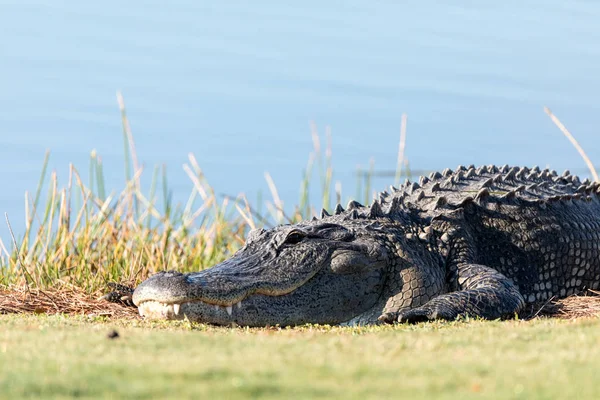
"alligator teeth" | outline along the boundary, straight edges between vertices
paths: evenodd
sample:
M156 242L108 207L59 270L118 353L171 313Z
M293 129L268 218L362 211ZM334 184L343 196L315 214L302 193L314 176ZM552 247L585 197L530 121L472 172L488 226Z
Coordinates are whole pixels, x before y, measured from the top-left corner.
M182 305L188 306L195 303L191 302L167 304L156 301L151 300L142 302L139 306L139 312L141 316L153 319L178 319L178 317L182 316ZM229 305L223 305L213 304L214 309L218 314L221 310L225 310L230 317L233 313L233 309L237 307L238 310L242 308L242 301ZM210 304L199 301L198 303L204 304L206 306L210 306Z

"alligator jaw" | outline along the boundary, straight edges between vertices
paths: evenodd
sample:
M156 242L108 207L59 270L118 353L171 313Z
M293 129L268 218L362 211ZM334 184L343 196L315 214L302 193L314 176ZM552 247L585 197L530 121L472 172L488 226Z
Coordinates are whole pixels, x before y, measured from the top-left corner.
M225 293L212 292L205 290L206 275L210 269L198 273L184 274L173 272L165 272L157 274L139 285L133 295L133 301L137 305L139 314L148 319L166 319L181 320L185 318L195 322L208 323L219 325L228 325L234 322L243 325L253 326L262 313L261 306L255 303L269 299L281 299L291 294L303 285L302 281L291 286L280 288L266 286L260 287L236 287ZM308 280L314 275L310 273Z

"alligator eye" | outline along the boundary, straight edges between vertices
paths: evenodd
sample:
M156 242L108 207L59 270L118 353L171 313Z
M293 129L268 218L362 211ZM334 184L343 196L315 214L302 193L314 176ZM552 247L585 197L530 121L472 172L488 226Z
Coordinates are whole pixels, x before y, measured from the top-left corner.
M301 232L295 231L296 232L291 232L286 238L284 243L287 244L296 244L300 242L304 239L305 235L305 234Z

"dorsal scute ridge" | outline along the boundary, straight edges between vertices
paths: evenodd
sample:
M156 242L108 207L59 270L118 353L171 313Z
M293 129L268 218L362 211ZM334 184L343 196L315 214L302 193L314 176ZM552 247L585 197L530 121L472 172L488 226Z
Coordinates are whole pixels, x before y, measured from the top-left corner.
M441 207L437 201L439 197L445 197L448 207L457 207L472 203L467 198L475 198L481 189L487 188L489 195L480 196L479 203L484 202L510 200L510 204L514 204L514 200L540 201L557 194L573 195L578 191L596 192L591 188L592 182L581 180L567 170L560 175L555 170L547 169L541 170L536 166L530 167L485 165L481 166L470 165L467 167L460 165L453 171L447 168L441 172L437 171L431 173L426 177L419 177L413 185L408 182L401 187L398 193L394 193L391 197L402 196L403 201L401 207L409 207L424 211L437 209ZM586 196L579 196L583 200ZM584 188L580 187L585 184Z
M437 171L413 181L407 179L399 188L391 186L391 193L385 191L381 192L376 200L364 206L355 201L350 201L345 210L339 203L330 214L326 211L321 212L321 218L335 218L341 215L351 218L378 218L387 217L394 218L409 211L421 215L435 216L453 209L462 208L473 205L480 206L490 203L517 205L521 201L528 201L544 207L546 203L550 204L568 204L575 203L584 204L591 201L600 201L600 183L581 179L567 170L560 175L553 170L547 169L542 170L536 166L530 168L505 165L500 167L495 165L471 166L465 167L460 164L455 171L446 168L441 172Z

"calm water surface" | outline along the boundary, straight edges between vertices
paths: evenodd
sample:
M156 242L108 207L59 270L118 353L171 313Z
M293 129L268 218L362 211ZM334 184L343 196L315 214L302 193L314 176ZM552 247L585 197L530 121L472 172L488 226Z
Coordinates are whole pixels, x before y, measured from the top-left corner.
M600 160L599 122L600 3L589 1L434 2L430 1L309 1L293 4L276 1L118 1L105 2L2 0L0 6L0 210L12 213L15 226L22 227L24 191L35 189L45 150L52 149L51 166L65 183L70 161L86 176L90 151L96 149L103 158L108 188L118 190L123 186L123 144L115 91L123 91L140 157L149 176L154 164L167 164L175 199L184 202L192 186L181 167L192 151L219 193L247 192L251 198L260 190L266 191L263 172L270 171L288 206L296 200L302 170L312 147L308 121L314 120L322 132L327 125L332 127L335 176L352 195L357 164L366 165L372 157L378 170L395 169L401 113L409 115L407 152L412 168L429 170L473 163L539 164L586 173L581 158L541 110L546 104L567 124L593 159ZM375 185L384 188L393 178L379 178Z

